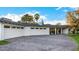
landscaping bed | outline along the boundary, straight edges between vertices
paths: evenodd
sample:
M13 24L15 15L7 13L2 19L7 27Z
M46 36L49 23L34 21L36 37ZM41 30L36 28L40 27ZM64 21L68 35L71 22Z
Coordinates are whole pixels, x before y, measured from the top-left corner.
M0 40L0 45L5 45L9 43L7 40Z

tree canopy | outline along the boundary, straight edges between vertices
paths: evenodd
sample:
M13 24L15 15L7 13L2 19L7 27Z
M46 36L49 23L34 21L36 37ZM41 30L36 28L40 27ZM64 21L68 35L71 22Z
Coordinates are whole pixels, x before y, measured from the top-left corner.
M34 21L38 21L40 17L41 16L37 13L33 15L27 14L23 15L21 18L21 22L26 23L37 23Z
M32 23L33 21L33 16L28 14L24 14L26 15L22 16L21 21L25 23Z
M38 21L38 20L40 17L40 16L37 12L34 16L35 20Z
M68 18L69 22L70 20L69 24L70 22L70 26L73 33L77 32L77 30L79 26L79 14L78 14L74 12L71 12L67 14L69 15Z

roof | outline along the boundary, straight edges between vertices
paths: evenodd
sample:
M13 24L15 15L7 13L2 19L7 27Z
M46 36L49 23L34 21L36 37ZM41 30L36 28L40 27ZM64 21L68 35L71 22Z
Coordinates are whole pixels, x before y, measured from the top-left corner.
M26 23L28 24L25 23L15 22L10 19L6 18L0 18L0 22L4 24L10 24L23 26L34 26L45 27L56 28L54 27L61 28L65 28L69 26L67 25L56 25L46 24L42 25L36 24L30 24Z
M0 18L0 22L4 24L12 24L17 25L21 25L21 23L15 22L10 19L6 18Z
M47 27L54 28L66 28L70 26L66 25L46 25Z

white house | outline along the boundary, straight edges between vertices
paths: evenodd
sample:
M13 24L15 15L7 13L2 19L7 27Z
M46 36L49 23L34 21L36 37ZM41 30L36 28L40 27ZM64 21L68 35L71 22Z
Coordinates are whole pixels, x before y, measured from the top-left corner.
M13 38L17 37L26 36L39 35L50 35L51 33L56 34L68 34L68 30L67 26L61 25L63 26L58 26L58 27L55 25L44 25L32 24L28 24L15 22L8 20L10 19L4 18L0 18L0 40ZM51 31L51 29L54 29L54 31ZM59 29L59 31L56 30Z

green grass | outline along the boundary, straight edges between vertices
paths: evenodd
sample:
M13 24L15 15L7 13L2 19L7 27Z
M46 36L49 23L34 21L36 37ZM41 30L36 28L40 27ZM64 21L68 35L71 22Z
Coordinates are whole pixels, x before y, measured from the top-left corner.
M69 36L73 38L77 43L78 45L79 43L79 34L69 34Z
M0 45L5 45L9 43L7 40L0 40Z
M77 44L78 46L76 50L79 51L79 34L69 34L68 37L69 35L72 39L73 37L73 39Z

